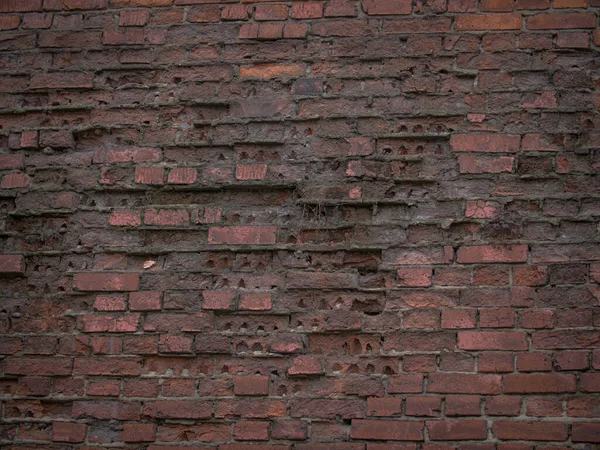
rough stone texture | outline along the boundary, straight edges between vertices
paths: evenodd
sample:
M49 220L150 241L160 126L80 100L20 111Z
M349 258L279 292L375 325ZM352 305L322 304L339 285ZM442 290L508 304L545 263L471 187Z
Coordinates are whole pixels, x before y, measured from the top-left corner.
M0 0L0 449L13 450L593 450L600 445L600 102L598 0Z

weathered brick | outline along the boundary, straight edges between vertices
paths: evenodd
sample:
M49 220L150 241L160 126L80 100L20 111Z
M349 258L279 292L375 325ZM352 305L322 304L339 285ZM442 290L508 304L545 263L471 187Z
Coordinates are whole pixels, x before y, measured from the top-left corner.
M140 424L124 424L123 429L123 442L153 442L156 438L156 425L149 423L142 423Z
M323 5L321 2L313 1L306 2L301 2L293 3L291 9L291 17L295 19L312 19L319 18L323 17Z
M442 421L427 421L426 424L430 438L435 441L460 440L485 440L487 437L487 424L485 420L469 420L465 419L459 420L451 420L447 419Z
M568 435L568 426L566 423L554 422L530 422L508 421L495 421L492 425L492 430L496 436L501 439L516 440L541 441L564 441Z
M0 273L5 274L19 274L25 272L25 261L23 255L16 255L2 254L0 257Z
M378 440L409 441L423 441L423 433L424 423L416 421L402 421L396 420L392 421L382 420L362 420L354 419L352 421L350 434L353 439Z
M277 228L273 226L239 226L237 227L212 227L209 229L208 240L208 244L257 245L267 245L276 243L276 234Z
M585 29L594 28L595 26L596 19L593 13L556 13L554 12L550 14L538 14L527 18L527 29L532 30L570 29L576 29L581 28Z
M519 13L508 13L506 14L486 14L457 16L455 23L455 30L460 31L498 30L520 30L522 25L522 15Z
M149 22L150 16L150 11L141 9L139 10L124 10L120 12L119 19L119 26L145 26Z
M525 245L511 245L507 246L491 245L482 246L462 247L458 250L457 257L457 261L464 264L481 263L508 263L527 262L528 247Z
M514 153L518 151L520 145L521 137L517 135L493 134L453 134L450 139L450 144L453 151L458 152L491 152Z
M56 442L79 443L85 441L87 428L86 424L59 422L54 422L52 429L52 441Z
M459 374L432 374L429 376L428 389L429 392L458 394L499 394L501 390L501 377L497 375Z
M515 374L504 376L504 393L550 393L575 392L575 379L573 375L553 374Z
M293 63L288 64L268 63L261 64L255 64L251 66L240 66L240 77L245 78L251 78L268 79L282 77L295 77L304 75L305 71L305 67L303 64Z
M41 10L42 6L42 0L6 0L0 3L0 12L21 12L36 11Z
M164 168L142 167L136 167L135 172L135 182L141 184L161 185L164 184Z
M269 377L265 376L237 376L235 379L235 395L254 396L263 396L269 394Z
M135 291L139 289L139 275L132 273L78 273L74 275L73 281L75 289L83 291Z
M412 11L412 2L405 0L362 0L362 7L365 12L370 15L395 15L410 14Z

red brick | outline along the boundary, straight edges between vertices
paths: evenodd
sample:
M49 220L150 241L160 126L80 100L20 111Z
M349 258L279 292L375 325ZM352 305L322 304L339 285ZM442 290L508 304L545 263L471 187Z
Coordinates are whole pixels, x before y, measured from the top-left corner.
M576 397L568 399L567 404L567 416L572 417L597 417L597 412L600 407L600 399L587 396L589 397Z
M248 292L240 294L239 310L257 311L263 311L270 310L272 306L271 294L267 292Z
M580 390L584 392L600 392L600 373L587 373L580 375Z
M407 397L406 402L405 416L435 417L440 415L441 409L441 398L437 397Z
M2 181L0 183L0 189L13 189L24 188L29 187L29 177L27 174L18 172L20 173L10 173L2 177Z
M23 168L24 164L24 156L20 154L0 154L0 169L16 169Z
M508 13L504 14L482 14L474 15L456 16L455 21L455 30L460 31L510 30L520 30L522 25L522 15L519 13Z
M208 310L234 310L234 303L236 296L236 292L233 290L215 290L211 291L207 290L202 292L203 299L202 308Z
M71 358L55 357L10 357L5 359L5 374L24 375L60 376L71 375L72 367L72 362Z
M295 38L305 38L307 34L308 30L308 24L304 23L286 23L283 29L283 37L288 39Z
M450 139L450 144L453 151L458 152L491 152L514 153L519 150L521 137L517 135L490 134L453 134Z
M265 441L269 439L269 421L237 421L234 426L234 431L233 435L236 440L247 441Z
M0 256L0 273L9 274L25 273L25 263L24 259L22 255L14 255L4 254Z
M72 417L76 418L85 417L90 417L102 420L139 420L140 416L139 412L140 408L140 404L136 402L101 401L96 400L90 401L78 401L73 403Z
M525 354L517 354L517 370L521 372L546 371L552 371L552 362L550 356L546 354L540 353L529 353Z
M299 375L319 375L323 372L321 359L317 357L308 355L301 356L297 356L292 362L288 370L288 374L292 376Z
M532 30L545 30L568 29L594 29L596 22L596 16L592 13L553 13L549 14L538 14L527 18L527 29Z
M306 440L308 433L308 427L306 422L302 421L287 420L285 421L278 421L274 423L272 429L271 433L272 439L283 440L283 439L296 440Z
M394 416L402 416L402 398L377 398L371 397L367 399L367 416L389 417Z
M477 0L448 0L448 12L455 13L477 12L478 4Z
M432 272L432 268L412 267L406 267L398 269L397 274L397 285L401 287L427 287L431 285Z
M352 421L350 434L352 439L377 440L410 441L423 441L423 433L424 423L415 421L404 421L396 420L392 421L384 420L360 420L354 419Z
M123 424L123 442L153 442L156 438L156 425L148 423L140 423L136 424Z
M282 77L295 77L304 75L305 71L305 67L303 64L293 63L284 64L274 63L264 63L260 64L256 64L251 66L240 66L240 78L261 78L266 79Z
M481 11L500 12L509 12L513 10L514 0L482 0L481 7Z
M550 0L516 0L516 10L541 10L548 9L550 5Z
M196 182L197 176L197 170L193 168L174 168L169 173L167 182L170 184L192 184Z
M448 416L479 416L481 413L481 396L465 395L447 395L445 401L445 414Z
M208 240L208 244L252 245L267 245L276 243L276 234L277 228L274 226L238 226L236 227L212 227L209 229Z
M496 416L516 416L520 414L521 406L521 397L515 396L493 396L491 397L487 397L486 402L485 411L487 415Z
M46 73L37 73L32 75L29 87L32 89L64 89L87 88L93 88L93 73L81 72L48 72Z
M133 292L129 294L129 309L132 311L142 311L161 310L161 298L162 294L158 291L144 291L142 292Z
M267 171L267 164L238 164L236 167L236 180L261 180L265 178Z
M589 368L589 352L585 351L565 351L563 352L559 352L554 354L554 366L555 370L584 370Z
M140 167L136 167L135 174L135 182L141 184L161 185L164 184L164 168Z
M124 10L120 12L119 21L119 26L144 26L149 23L150 13L148 10L144 10Z
M87 428L86 424L71 423L63 422L54 422L52 429L52 441L57 442L79 443L85 441Z
M252 9L248 6L239 4L241 5L227 5L222 9L221 14L221 20L248 20L251 14Z
M575 392L575 379L573 375L557 374L515 374L504 376L504 393L552 393Z
M458 159L460 169L460 173L469 174L492 173L496 173L513 172L514 162L514 157L508 156L492 157L484 156L460 155Z
M274 40L282 38L283 34L284 24L280 23L263 23L258 26L258 31L257 38L267 40Z
M57 10L85 10L104 9L108 7L108 0L44 0L44 9Z
M18 28L20 24L21 20L20 16L16 15L3 15L1 16L0 17L0 30L10 30Z
M269 394L269 377L265 376L237 376L235 379L235 395L252 396L264 396Z
M50 395L52 388L52 379L48 377L25 376L18 379L17 394L21 395L32 396L45 396Z
M505 440L551 441L563 441L567 439L568 433L568 424L559 422L532 422L510 421L495 421L492 425L492 431L497 438Z
M73 370L73 375L115 376L121 377L126 376L139 376L141 373L141 358L135 357L79 357L75 359Z
M458 420L446 419L442 421L427 421L426 423L430 439L435 441L442 440L485 440L487 437L487 422L484 420L465 420L467 419Z
M574 423L572 430L572 442L589 442L596 443L600 442L600 423Z
M164 334L160 336L159 343L159 352L164 353L192 353L192 346L193 340L191 337L170 335L164 335Z
M481 246L462 247L458 250L457 257L457 262L462 264L483 263L508 263L527 262L528 249L528 245L508 245L504 246L498 245L485 245Z
M309 1L307 2L301 2L293 3L291 9L291 17L295 19L314 19L323 17L323 4L320 2L313 2Z
M258 21L275 20L287 20L289 10L287 6L283 5L272 5L258 4L256 6L254 18Z
M211 402L203 400L159 400L145 403L142 409L143 416L155 419L207 419L211 417L212 413L212 407Z
M501 390L501 377L498 375L490 375L468 374L461 373L451 374L436 373L429 375L428 388L428 392L458 394L499 394Z
M36 11L41 10L42 6L42 0L5 0L0 3L0 12L21 12Z
M202 5L200 6L194 6L189 8L187 15L187 21L195 23L204 23L219 22L221 17L220 18L221 11L220 13L219 5Z
M412 2L408 0L362 0L362 6L364 11L369 15L398 15L411 14L412 10Z
M401 393L421 393L423 390L423 374L401 374L390 377L388 381L388 393L394 394Z
M127 147L123 148L118 148L94 151L93 160L94 163L119 163L134 162L138 163L143 162L156 162L161 160L161 153L158 149L147 147Z
M505 332L487 331L460 331L458 334L458 347L464 350L528 350L528 345L526 333L509 331Z
M100 295L96 297L94 304L94 308L99 311L126 311L126 306L125 297L122 295Z
M497 202L493 202L480 200L468 200L466 206L465 217L470 218L481 219L485 219L487 218L492 219L497 218L500 214L501 210L501 206Z
M99 380L92 380L88 381L86 391L87 396L104 396L108 397L113 396L119 396L120 388L120 383L118 380L103 379Z
M132 273L78 273L74 275L74 286L77 290L84 291L135 291L139 289L139 275Z
M442 310L442 315L441 322L442 328L457 329L461 329L476 328L477 312L475 309L453 309L451 310Z
M115 226L137 226L141 225L141 215L139 211L129 210L114 210L109 219L109 224Z
M506 308L502 309L498 307L493 309L480 309L479 314L479 324L480 328L514 328L515 320L515 314L514 310Z
M588 48L590 44L590 34L587 32L558 32L556 40L556 46L559 48Z
M162 226L185 227L189 225L190 218L187 210L183 210L147 209L144 214L144 225Z

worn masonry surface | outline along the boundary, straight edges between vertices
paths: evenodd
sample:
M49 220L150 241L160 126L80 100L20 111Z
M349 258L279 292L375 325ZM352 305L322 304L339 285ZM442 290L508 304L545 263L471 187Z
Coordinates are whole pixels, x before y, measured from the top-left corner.
M599 0L0 0L0 448L7 450L591 450L600 449L600 59Z

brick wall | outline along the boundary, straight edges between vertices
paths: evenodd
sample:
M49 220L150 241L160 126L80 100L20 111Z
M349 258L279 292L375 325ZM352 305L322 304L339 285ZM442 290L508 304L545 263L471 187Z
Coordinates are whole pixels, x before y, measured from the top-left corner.
M600 149L599 0L126 0L0 0L0 447L9 450L131 449L142 450L589 450L600 448Z

